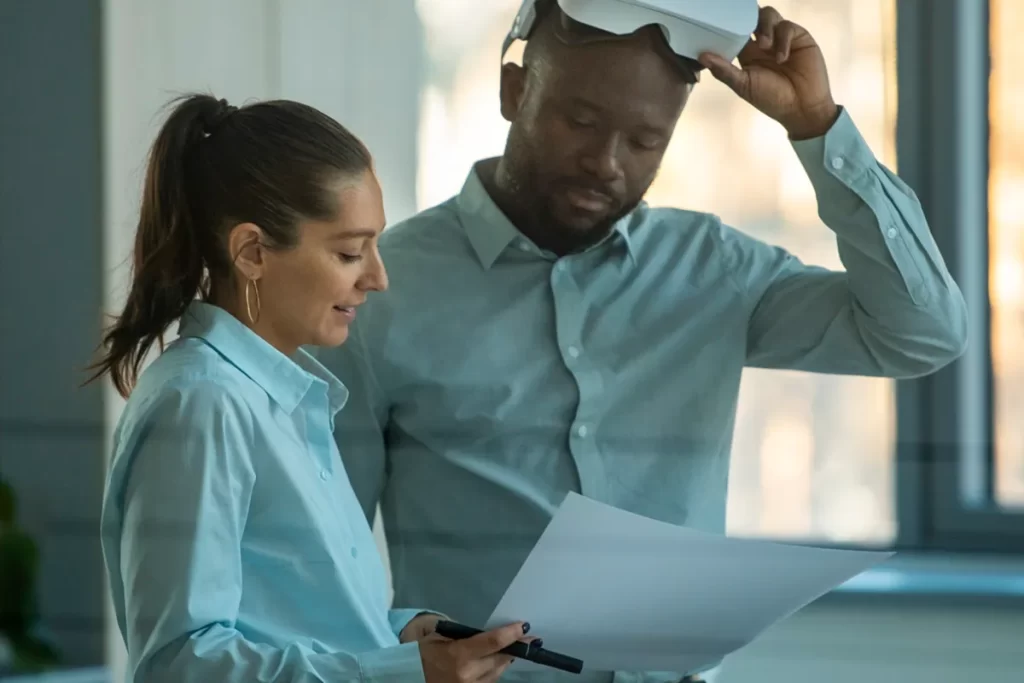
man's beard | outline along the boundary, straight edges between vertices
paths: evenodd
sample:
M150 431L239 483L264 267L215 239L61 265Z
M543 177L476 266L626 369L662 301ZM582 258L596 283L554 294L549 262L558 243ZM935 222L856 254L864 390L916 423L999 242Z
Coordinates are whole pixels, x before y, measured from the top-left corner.
M534 195L535 200L530 208L538 224L538 228L549 234L548 240L560 246L556 253L575 253L583 251L599 243L609 235L618 221L627 215L638 205L639 201L631 202L612 210L608 215L585 228L566 224L558 218L554 209L551 195L538 195Z
M554 205L554 195L562 189L562 182L545 178L529 168L511 169L515 175L514 192L523 211L524 224L517 227L540 246L557 254L578 253L604 240L613 229L616 223L635 209L643 197L631 199L620 205L613 206L609 214L585 227L568 224L558 218Z

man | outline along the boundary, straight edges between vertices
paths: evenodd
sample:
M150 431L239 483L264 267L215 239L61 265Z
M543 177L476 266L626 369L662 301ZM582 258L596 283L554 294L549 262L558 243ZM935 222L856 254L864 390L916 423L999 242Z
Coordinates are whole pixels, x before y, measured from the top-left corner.
M365 305L348 344L321 356L352 390L352 400L339 417L338 440L349 474L368 516L381 504L399 606L424 604L481 627L568 490L664 521L713 532L724 532L729 454L743 366L909 378L935 371L960 356L965 346L965 304L933 241L912 190L876 161L847 113L833 101L821 52L807 31L763 7L754 39L740 53L739 67L708 54L700 63L741 97L783 126L816 191L822 220L834 232L847 273L806 266L789 254L731 229L709 214L648 207L642 202L697 78L696 67L672 53L656 27L612 39L569 21L549 2L527 42L522 66L505 64L501 76L501 113L512 124L503 156L477 163L459 196L388 230L380 241L392 286ZM680 673L649 675L652 680L679 680Z

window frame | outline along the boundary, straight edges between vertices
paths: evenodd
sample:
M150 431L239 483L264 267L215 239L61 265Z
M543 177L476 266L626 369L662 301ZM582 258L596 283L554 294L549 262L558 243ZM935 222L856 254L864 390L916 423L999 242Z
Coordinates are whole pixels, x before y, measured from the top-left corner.
M896 475L897 549L961 552L1016 553L1024 551L1024 512L999 508L994 499L994 426L988 254L989 106L990 43L989 34L989 3L976 0L897 0L897 75L898 81L897 154L900 176L917 191L935 238L954 277L963 292L969 315L969 348L962 358L932 376L897 383L897 470Z

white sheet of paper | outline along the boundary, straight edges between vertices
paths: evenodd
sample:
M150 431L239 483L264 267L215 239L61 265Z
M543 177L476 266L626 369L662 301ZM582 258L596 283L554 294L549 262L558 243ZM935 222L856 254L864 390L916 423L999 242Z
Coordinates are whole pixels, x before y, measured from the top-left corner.
M544 639L546 648L584 660L584 671L667 671L684 673L706 669L755 639L763 630L894 553L825 549L713 535L646 518L570 493L522 566L488 621L488 628L520 620L530 621L533 634ZM516 668L540 670L540 666L521 660Z

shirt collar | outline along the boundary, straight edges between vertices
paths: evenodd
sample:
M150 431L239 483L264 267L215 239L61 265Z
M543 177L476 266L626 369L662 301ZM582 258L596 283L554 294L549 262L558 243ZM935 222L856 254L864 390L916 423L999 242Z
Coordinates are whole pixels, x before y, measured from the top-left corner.
M467 220L462 221L469 240L482 266L487 270L493 265L504 250L516 243L530 246L538 254L544 253L516 228L496 204L487 191L480 176L481 168L493 166L497 159L487 159L476 163L471 170L456 200L459 211ZM609 239L620 238L625 245L633 265L636 257L629 230L631 216L625 216L615 224L612 233L601 244Z
M180 322L179 334L181 338L198 338L204 341L258 385L286 412L293 413L314 386L321 386L326 392L331 419L343 408L348 399L349 393L345 385L306 351L300 348L292 359L286 356L221 307L195 300L187 309Z

